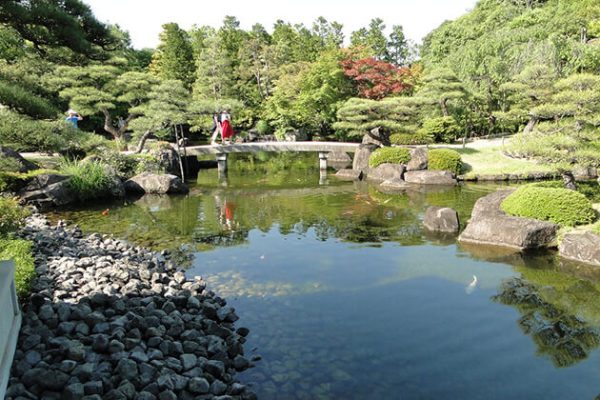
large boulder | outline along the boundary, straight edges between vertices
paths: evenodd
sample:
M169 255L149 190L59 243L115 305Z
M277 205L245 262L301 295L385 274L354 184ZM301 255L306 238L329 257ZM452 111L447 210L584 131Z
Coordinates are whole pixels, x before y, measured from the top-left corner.
M25 159L17 152L11 149L6 147L0 146L0 158L8 159L9 158L14 160L19 166L18 172L24 173L33 170L40 169L36 164Z
M407 165L407 171L411 171L426 170L428 166L428 152L426 148L414 148L410 150L411 158Z
M569 233L564 236L559 246L559 253L561 257L600 266L600 236L591 232L586 232L584 233Z
M574 168L573 167L572 174L573 174L575 179L579 181L580 180L589 180L596 179L598 176L598 172L597 168L589 166L581 165L579 165Z
M369 170L368 177L370 179L378 181L397 180L402 180L403 175L407 166L400 164L383 163L376 167Z
M125 188L126 192L155 194L176 193L188 193L189 189L181 179L177 176L169 174L161 174L163 175L148 173L143 173L138 175L137 175L125 182Z
M22 189L18 193L19 197L26 203L35 205L39 208L43 210L58 206L62 206L73 203L77 200L77 194L71 188L68 180L68 176L53 174L43 174L35 177Z
M176 150L169 146L167 147L162 147L155 150L150 151L150 155L151 155L157 159L161 168L169 174L180 176L181 174L180 162L180 158L179 154Z
M508 189L495 192L479 199L474 206L470 220L466 228L459 237L459 241L469 243L497 245L520 249L518 250L550 247L555 245L558 225L548 222L527 218L515 217L506 215L500 208L501 203L513 190Z
M333 163L352 163L352 157L349 156L347 152L341 151L337 151L337 150L329 153L327 159L328 157L328 162Z
M386 146L391 146L389 135L378 128L374 128L363 136L362 144L370 144L375 145L379 147Z
M359 170L349 169L340 169L342 170L337 171L335 175L338 179L345 180L357 181L362 180L363 176L363 172Z
M456 185L457 182L452 173L448 171L424 170L418 170L416 171L408 171L404 173L404 179L406 182L424 185Z
M292 130L294 131L289 131L285 133L283 139L287 142L305 141L309 139L305 132L298 130Z
M379 146L372 144L360 144L354 155L353 164L353 169L356 170L361 171L364 173L368 173L369 169L369 160L371 155Z
M445 207L438 207L432 206L427 208L424 220L424 225L428 230L433 231L447 233L457 233L460 227L458 215L457 211L451 208Z

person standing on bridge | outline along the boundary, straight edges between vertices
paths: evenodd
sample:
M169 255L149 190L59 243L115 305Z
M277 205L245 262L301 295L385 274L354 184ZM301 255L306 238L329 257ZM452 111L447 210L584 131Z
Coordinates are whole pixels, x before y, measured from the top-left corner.
M216 141L217 137L221 131L220 114L216 111L213 115L213 125L211 129L213 133L212 134L210 143L212 144L210 145L217 145ZM220 138L223 139L222 137ZM221 135L222 136L222 132Z
M231 117L228 110L223 110L221 114L220 123L221 121L221 130L222 140L223 144L231 144L234 133L233 129L231 125Z

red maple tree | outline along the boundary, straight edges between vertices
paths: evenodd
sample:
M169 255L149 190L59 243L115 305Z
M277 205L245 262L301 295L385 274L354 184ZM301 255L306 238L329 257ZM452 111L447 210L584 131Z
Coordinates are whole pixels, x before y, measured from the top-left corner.
M411 91L413 87L412 71L406 67L397 67L389 63L370 57L366 58L356 59L350 57L340 62L346 76L353 80L357 87L360 97L378 100L393 94L398 94Z

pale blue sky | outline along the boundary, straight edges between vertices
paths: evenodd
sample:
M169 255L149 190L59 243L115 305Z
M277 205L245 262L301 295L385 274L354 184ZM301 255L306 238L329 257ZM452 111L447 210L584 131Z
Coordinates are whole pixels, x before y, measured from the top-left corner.
M168 22L176 22L186 30L194 24L219 27L225 15L234 15L240 20L242 28L248 29L256 22L262 23L270 32L274 22L278 19L293 23L303 23L309 27L318 16L323 16L330 21L337 21L344 24L344 33L348 39L351 32L367 25L372 18L378 17L384 20L388 29L393 25L402 25L408 38L419 42L422 37L448 19L454 19L463 14L475 5L476 0L274 0L230 0L220 3L194 0L82 0L91 7L98 19L105 22L116 23L129 32L135 48L153 47L157 45L161 25Z

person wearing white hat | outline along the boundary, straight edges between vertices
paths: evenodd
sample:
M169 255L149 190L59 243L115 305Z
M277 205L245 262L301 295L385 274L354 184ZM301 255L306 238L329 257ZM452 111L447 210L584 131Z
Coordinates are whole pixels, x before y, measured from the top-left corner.
M75 128L78 128L78 121L80 121L83 119L75 110L71 109L70 108L67 112L68 116L65 119L66 121L71 123Z

